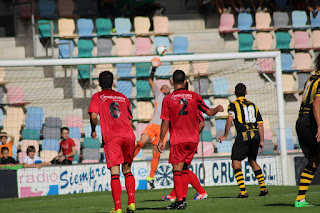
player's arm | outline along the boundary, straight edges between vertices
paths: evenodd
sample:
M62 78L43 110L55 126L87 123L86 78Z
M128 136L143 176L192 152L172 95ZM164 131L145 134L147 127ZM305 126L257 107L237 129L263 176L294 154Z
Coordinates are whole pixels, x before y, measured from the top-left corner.
M226 122L225 130L224 135L219 137L219 141L220 143L226 139L229 133L230 129L232 125L233 120L233 116L231 115L229 115Z
M161 151L165 148L165 144L163 142L165 138L165 136L167 132L169 129L169 120L166 120L162 119L160 134L160 138L158 144L158 151L161 152L163 152Z
M8 138L9 136L11 138L10 143L13 143L15 139L15 136L14 136L10 134L6 134Z
M155 56L152 60L152 67L149 77L149 84L152 90L153 92L155 88L154 78L156 70L162 63L160 62L160 58L156 57Z
M201 121L199 124L199 133L201 133L205 125L204 121Z
M94 139L98 138L97 137L96 128L98 121L98 114L93 112L89 113L90 115L91 132L91 137Z
M260 153L263 152L264 152L264 128L263 123L258 123L258 129L260 137L260 143L259 145L261 149Z
M211 116L215 115L219 112L223 112L224 110L224 108L220 105L216 106L218 107L208 109L206 112L207 115L211 117Z
M318 143L320 142L320 96L318 95L317 94L313 103L313 112L318 128L316 136Z

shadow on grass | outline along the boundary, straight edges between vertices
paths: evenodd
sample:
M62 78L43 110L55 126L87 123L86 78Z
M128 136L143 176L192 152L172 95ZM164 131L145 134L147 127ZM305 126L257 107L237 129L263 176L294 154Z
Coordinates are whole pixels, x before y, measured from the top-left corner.
M160 199L156 199L158 200L143 200L139 202L159 202L157 201L166 202Z
M273 204L267 204L263 206L287 206L294 207L294 205L292 204L280 203L277 203Z
M138 208L135 210L141 210L139 211L148 210L150 211L151 210L167 210L167 208L165 207L151 208L146 208L148 207L144 208Z
M211 197L206 199L240 199L236 197L231 197L225 196L227 197Z

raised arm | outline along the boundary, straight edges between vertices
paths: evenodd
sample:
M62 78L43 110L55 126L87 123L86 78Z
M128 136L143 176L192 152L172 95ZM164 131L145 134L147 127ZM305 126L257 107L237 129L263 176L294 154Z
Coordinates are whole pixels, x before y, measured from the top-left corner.
M154 57L152 60L152 67L149 77L149 84L152 90L153 92L155 88L154 77L156 70L162 63L160 62L160 58L158 57Z

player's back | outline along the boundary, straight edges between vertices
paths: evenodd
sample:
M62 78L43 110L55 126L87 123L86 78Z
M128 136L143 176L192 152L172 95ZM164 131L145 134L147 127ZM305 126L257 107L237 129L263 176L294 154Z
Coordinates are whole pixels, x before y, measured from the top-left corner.
M130 103L127 97L121 93L116 91L107 89L100 92L94 94L90 103L89 112L94 112L100 115L100 123L103 136L105 143L117 137L122 137L135 138L131 125L130 121L132 118L131 108Z

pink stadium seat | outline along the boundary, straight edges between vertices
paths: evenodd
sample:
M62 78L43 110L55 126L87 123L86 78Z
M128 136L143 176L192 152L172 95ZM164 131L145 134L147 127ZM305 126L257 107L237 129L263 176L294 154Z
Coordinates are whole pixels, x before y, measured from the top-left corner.
M274 67L274 59L272 58L261 58L257 59L257 61L258 65L261 70L261 71L265 72L269 72L274 70L273 65Z
M312 44L313 48L320 48L320 30L314 30L312 33L313 40Z
M256 28L257 29L261 29L259 30L268 29L270 28L271 21L271 18L270 13L264 12L258 12L255 14Z
M27 156L26 152L19 152L19 163L22 164L23 164L24 157Z
M267 140L272 140L273 134L272 135L272 130L269 128L264 128L264 139Z
M170 81L171 80L155 80L155 84L159 87L157 88L161 88L164 84L165 85L169 86L170 89L170 84L171 86Z
M76 149L79 153L80 152L81 144L80 145L80 140L76 138L72 138L75 143L76 147Z
M311 61L311 57L309 53L296 53L295 55L295 59L296 69L299 70L306 70L310 69Z
M213 155L214 151L214 147L212 143L213 142L199 142L197 150L198 155L199 155L201 158L203 153L204 158L205 157L209 157ZM202 153L202 145L203 143L203 148L204 152Z
M208 70L208 61L194 61L192 64L194 74L207 74Z
M136 55L150 55L151 53L150 54L151 45L151 41L149 37L137 37L135 40Z
M66 126L69 127L77 127L82 128L82 118L81 116L77 116L69 115L67 116L66 117Z
M308 46L309 41L309 37L308 32L304 31L295 31L294 34L294 39L295 45L294 47L298 49L300 49L309 48L309 44Z
M148 125L147 123L138 123L136 128L137 134L137 140L140 140L141 135L145 129Z
M165 34L169 32L169 22L168 17L164 16L155 16L153 17L154 33L159 34Z
M115 44L116 42L116 54L119 56L124 56L129 55L131 54L131 50L132 44L130 38L117 38Z
M234 15L232 14L225 13L221 15L220 18L219 32L223 33L226 32L231 32L233 31L233 27L235 23Z
M85 159L87 160L83 160L82 163L99 163L99 161L97 160L93 160Z
M272 49L272 41L273 39L271 33L270 33L261 32L257 34L257 36L258 50L268 50Z
M24 95L24 91L23 87L17 86L10 86L12 87L8 87L8 91L7 93L9 105L10 104L23 103Z

